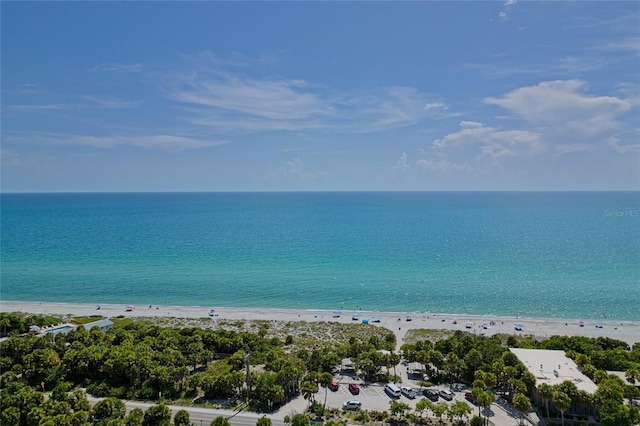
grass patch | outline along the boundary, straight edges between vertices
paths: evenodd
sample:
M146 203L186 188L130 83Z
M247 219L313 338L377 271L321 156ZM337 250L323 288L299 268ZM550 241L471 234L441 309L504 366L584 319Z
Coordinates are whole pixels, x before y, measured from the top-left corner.
M449 330L431 329L412 329L407 331L403 343L414 343L418 341L422 341L427 340L434 342L445 339L453 335L454 331Z

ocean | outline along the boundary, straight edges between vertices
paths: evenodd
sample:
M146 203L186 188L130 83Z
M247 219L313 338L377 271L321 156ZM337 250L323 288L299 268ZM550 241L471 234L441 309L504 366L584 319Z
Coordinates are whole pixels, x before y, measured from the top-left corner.
M110 193L88 194L1 194L1 241L0 299L26 301L178 305L413 312L597 319L640 320L640 192L270 192L262 193Z

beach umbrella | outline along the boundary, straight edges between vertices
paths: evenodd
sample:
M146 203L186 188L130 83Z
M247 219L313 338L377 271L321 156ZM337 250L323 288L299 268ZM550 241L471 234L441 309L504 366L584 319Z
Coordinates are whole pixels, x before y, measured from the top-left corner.
M341 313L343 312L339 311L333 311L333 317L340 317Z
M522 330L523 328L523 324L521 323L515 323L514 325L516 330Z

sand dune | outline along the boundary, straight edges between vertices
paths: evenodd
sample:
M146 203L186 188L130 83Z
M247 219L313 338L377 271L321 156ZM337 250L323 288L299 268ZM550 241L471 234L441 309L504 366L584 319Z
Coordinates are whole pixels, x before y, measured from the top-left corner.
M380 322L375 324L392 330L398 336L398 345L402 344L406 331L410 329L429 329L462 330L477 334L492 335L497 333L531 335L540 338L556 335L571 335L591 337L609 337L624 341L631 345L640 341L640 323L636 322L611 320L595 321L585 320L582 327L578 319L561 319L488 316L475 316L436 314L423 314L396 312L342 311L340 317L335 317L332 310L305 310L283 309L252 308L152 305L136 306L129 312L126 305L114 304L100 304L99 311L94 304L6 301L1 301L0 312L20 312L72 317L81 316L100 315L106 317L158 317L192 319L206 318L210 321L224 320L246 320L305 321L309 322L330 321L345 323L357 323L351 318L354 313L359 314L358 322L365 318L380 317ZM523 331L515 331L514 323L522 323ZM215 309L216 316L210 317L208 311ZM599 322L603 328L595 327ZM407 316L411 316L411 321L407 321ZM486 330L482 324L487 324Z

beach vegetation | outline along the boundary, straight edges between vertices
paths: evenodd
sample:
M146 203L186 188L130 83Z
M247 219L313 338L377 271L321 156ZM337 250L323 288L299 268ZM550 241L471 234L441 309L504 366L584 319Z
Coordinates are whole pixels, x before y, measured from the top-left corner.
M107 332L79 328L64 334L37 337L28 333L22 338L13 328L9 338L0 343L0 397L2 424L46 423L58 416L73 417L75 424L108 422L112 424L142 424L144 418L162 414L162 407L135 417L121 415L115 400L144 399L151 401L169 401L173 404L226 408L244 406L249 410L272 411L288 401L301 395L309 401L309 413L315 419L341 419L347 417L360 423L385 420L386 412L346 412L326 406L328 387L344 358L351 358L357 374L374 383L397 379L395 367L401 360L420 363L426 372L424 386L434 383L473 383L472 393L480 414L499 394L514 404L523 404L536 380L508 349L506 337L485 337L462 332L450 332L441 340L415 339L402 345L402 357L395 352L395 335L385 328L358 324L283 322L242 322L242 328L226 328L200 327L190 323L180 327L179 318L165 324L144 319L123 319ZM595 395L587 395L568 382L552 387L548 393L540 386L539 393L547 406L552 402L554 410L542 410L564 422L565 417L580 421L588 418L575 408L585 406L593 413L597 410L603 425L625 425L637 416L635 407L625 402L640 397L634 383L639 382L640 344L630 348L622 342L611 339L595 339L555 336L542 342L518 339L516 344L564 350L599 387ZM461 422L469 413L456 412L452 403L445 411L426 399L418 402L415 413L390 408L395 423L422 422L427 413L440 421L444 417ZM80 387L110 402L91 409ZM20 318L5 314L3 324L8 328L21 324ZM625 372L629 383L604 371L610 366ZM561 393L569 398L569 407L562 411L563 401L553 397ZM42 390L51 394L45 404Z

